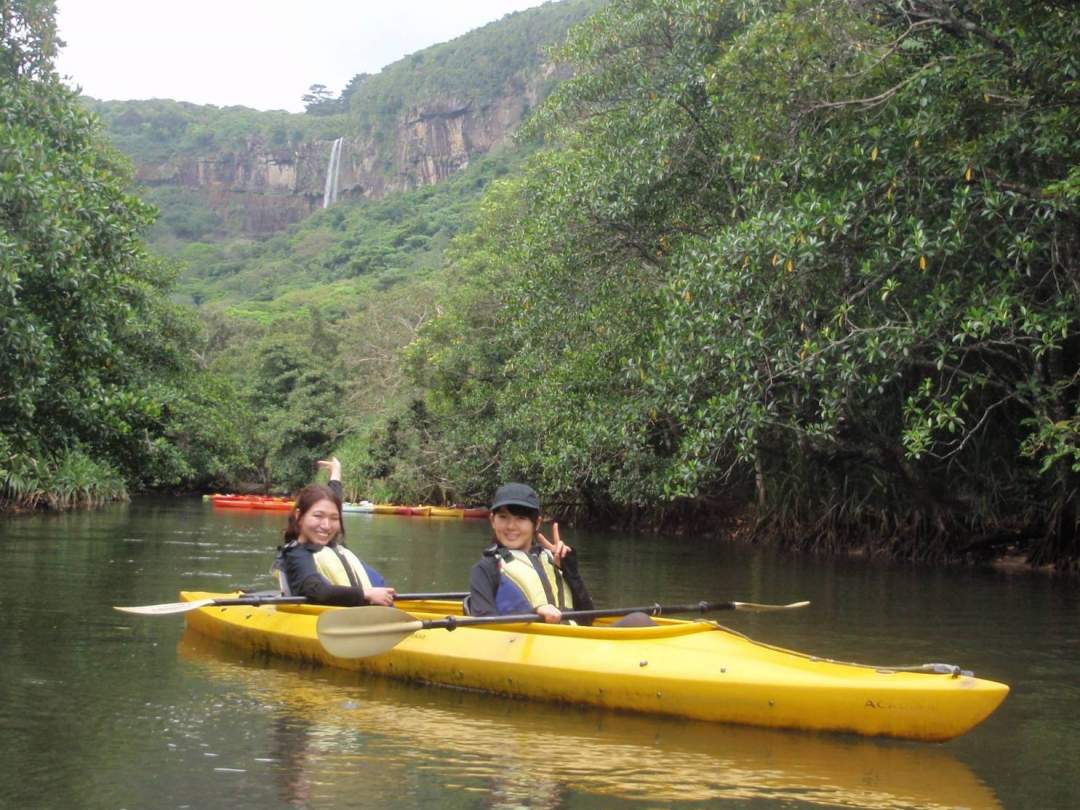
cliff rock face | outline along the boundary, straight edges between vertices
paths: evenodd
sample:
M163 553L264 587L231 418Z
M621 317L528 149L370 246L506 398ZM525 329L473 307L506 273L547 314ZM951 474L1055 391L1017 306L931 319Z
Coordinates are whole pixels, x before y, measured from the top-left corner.
M338 199L381 198L384 194L435 184L467 166L471 157L483 154L510 136L537 98L528 90L504 98L482 110L475 109L465 101L445 99L408 110L398 120L393 144L380 144L371 136L346 136L343 140L338 167ZM298 220L322 206L333 141L306 142L293 149L273 148L258 138L250 138L242 150L176 158L163 164L136 166L136 181L148 185L173 185L203 191L210 206L251 235L267 235Z

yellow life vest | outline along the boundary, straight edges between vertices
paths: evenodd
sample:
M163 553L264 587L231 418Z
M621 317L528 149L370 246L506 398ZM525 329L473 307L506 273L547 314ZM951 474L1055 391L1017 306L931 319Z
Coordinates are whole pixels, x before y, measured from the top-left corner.
M359 559L346 547L339 545L332 546L327 545L322 547L319 551L312 553L318 572L334 585L345 586L359 585L364 591L370 590L373 586L365 568ZM354 575L356 580L351 580L345 566L346 562Z
M312 552L317 571L333 585L353 586L358 585L366 591L373 587L367 571L359 559L346 547L337 544L336 550L329 546L324 546L316 552ZM277 574L281 593L288 596L292 594L282 563L283 554L286 549L297 544L293 541L281 549L271 568L271 572ZM342 558L347 561L355 577L355 581L351 581Z
M552 604L561 610L573 609L573 599L569 588L561 572L554 564L554 560L550 552L544 550L537 556L532 557L524 551L501 548L498 553L499 572L520 589L533 610L544 605ZM546 587L532 560L538 559L542 570L547 580Z

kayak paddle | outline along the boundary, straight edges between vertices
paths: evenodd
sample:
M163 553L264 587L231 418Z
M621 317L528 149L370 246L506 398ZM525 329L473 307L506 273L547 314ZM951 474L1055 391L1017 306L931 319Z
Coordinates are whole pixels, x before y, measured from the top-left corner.
M445 629L451 631L459 627L486 625L543 622L544 618L535 613L477 617L450 617L436 620L420 620L406 612L393 607L369 606L324 612L317 621L317 632L320 643L330 654L342 658L362 658L376 655L391 649L413 633L425 629ZM639 612L654 616L670 614L733 610L751 612L770 612L801 608L810 605L809 600L783 605L762 604L745 602L702 602L694 604L666 606L655 604L650 606L561 612L564 619L586 619L621 616Z
M140 606L113 606L116 610L128 613L143 615L167 615L183 613L209 606L255 606L271 604L303 604L309 601L303 596L253 596L244 597L209 599ZM430 600L439 599L460 600L467 596L467 592L447 592L443 593L428 593L398 594L395 599L401 601Z

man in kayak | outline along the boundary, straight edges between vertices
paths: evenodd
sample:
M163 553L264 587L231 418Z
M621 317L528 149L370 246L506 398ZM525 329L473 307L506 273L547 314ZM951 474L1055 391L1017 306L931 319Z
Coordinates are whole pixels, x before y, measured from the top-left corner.
M540 532L540 502L537 493L529 486L518 483L508 483L497 490L491 504L489 518L495 539L470 571L470 593L467 603L470 615L485 616L535 612L552 624L561 621L563 610L587 610L593 608L593 602L579 573L576 554L572 548L561 540L557 523L552 524L551 541Z
M281 546L273 568L278 571L283 594L304 596L312 603L345 606L374 605L392 606L396 593L394 588L386 586L383 577L344 546L344 528L341 517L342 505L341 465L337 458L317 463L330 472L328 486L309 485L300 492L284 533L285 543Z

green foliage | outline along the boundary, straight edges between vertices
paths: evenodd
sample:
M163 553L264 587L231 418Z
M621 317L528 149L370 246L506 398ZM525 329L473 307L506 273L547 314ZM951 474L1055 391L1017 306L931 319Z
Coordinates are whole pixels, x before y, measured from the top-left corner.
M241 106L221 107L162 99L139 101L100 101L84 96L79 100L104 123L107 136L118 149L139 165L162 165L174 157L244 150L254 139L278 148L291 148L304 141L332 139L341 135L345 128L345 120L339 115L312 116L281 111L259 111Z
M310 115L320 116L331 115L345 111L345 106L342 100L334 99L331 92L323 84L313 84L302 98L305 106L305 112Z
M175 246L170 244L173 239L180 243L204 242L230 234L228 226L219 212L207 206L205 196L193 189L174 186L162 185L139 189L140 199L156 207L161 214L146 237L160 253L171 253Z
M51 73L57 46L63 44L58 40L55 20L56 6L55 0L6 0L0 7L0 76L7 80L22 78L31 80L44 78Z
M251 356L243 358L245 363L255 362L245 394L253 418L238 426L249 454L254 450L257 471L263 483L296 488L311 480L317 459L326 457L342 432L342 391L333 344L327 340L317 316L307 324L310 331L305 335L303 322L297 320L288 334L269 334L251 348Z
M492 194L491 214L463 244L460 268L480 268L472 295L429 327L413 358L418 380L424 379L440 475L475 489L498 478L525 477L562 502L660 515L693 502L701 510L755 491L759 525L805 544L845 548L864 544L901 556L949 556L972 537L1041 538L1037 558L1077 556L1075 499L1080 341L1076 167L1080 162L1080 55L1075 44L1080 12L1062 3L849 3L838 0L617 0L575 29L562 52L576 72L539 110L528 133L554 146L533 160L521 181Z
M130 173L122 158L101 142L97 123L51 70L54 12L52 3L5 3L3 14L5 67L0 77L0 438L5 457L5 498L31 504L43 502L60 507L124 493L124 481L139 485L160 479L158 456L169 455L174 466L186 459L165 435L172 426L168 405L194 372L188 350L199 342L193 320L165 298L173 279L172 270L146 253L140 237L153 218L153 209L125 193Z
M46 463L38 460L49 456L40 452L33 454L14 450L4 436L0 434L0 509L14 508L31 509L45 506L55 509L98 506L109 501L126 499L127 491L124 478L118 470L106 463L94 459L78 448L66 449Z

